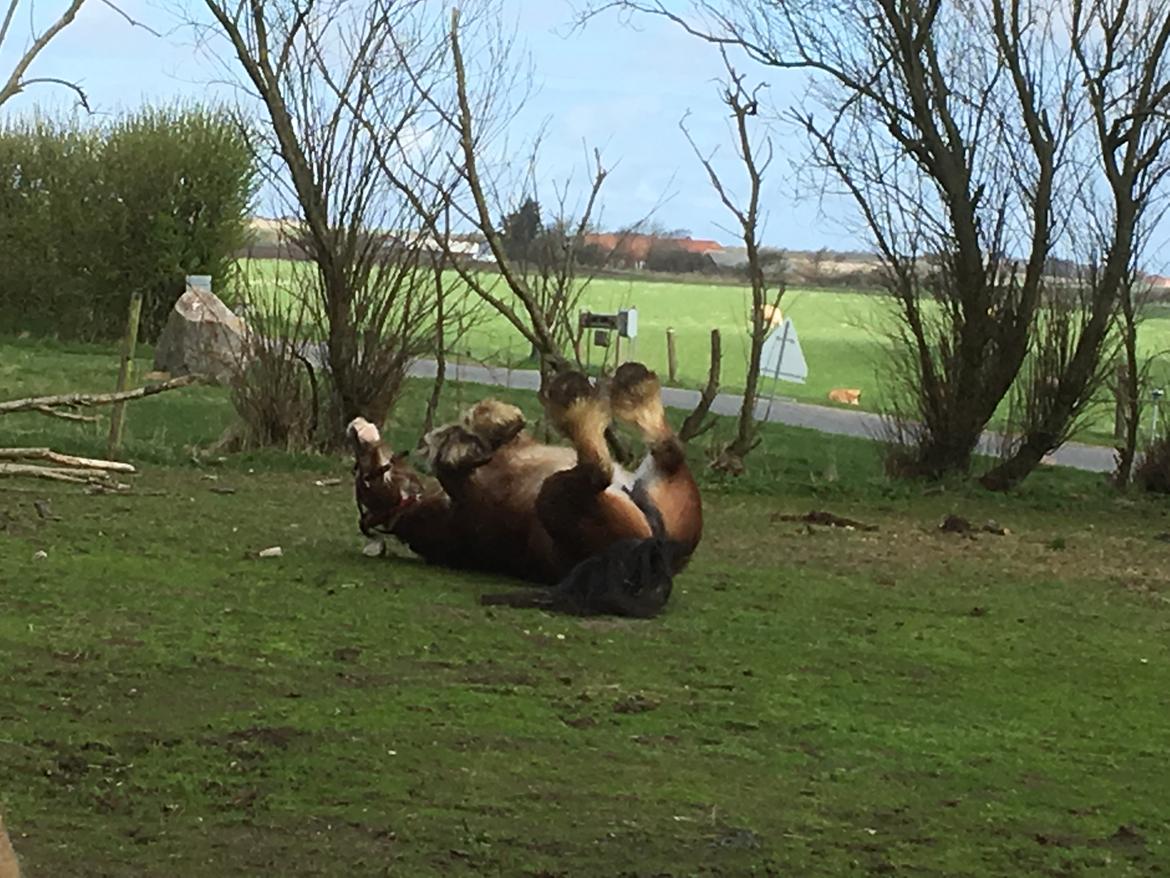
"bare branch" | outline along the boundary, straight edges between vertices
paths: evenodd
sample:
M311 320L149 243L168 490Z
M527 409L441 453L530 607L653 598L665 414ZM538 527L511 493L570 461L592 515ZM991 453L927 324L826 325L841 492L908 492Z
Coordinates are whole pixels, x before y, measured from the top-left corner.
M23 460L41 460L66 467L132 474L137 471L133 465L121 462L80 457L58 453L48 448L41 448L0 448L0 460L18 461Z
M165 382L119 393L92 394L76 393L29 398L0 402L0 415L29 411L40 411L47 409L102 406L119 402L137 400L165 392L189 386L204 380L203 376L189 375L171 379Z
M68 85L78 93L84 106L89 109L84 94L78 86L55 79L43 77L35 80L26 80L25 75L31 65L54 37L74 21L85 0L71 0L70 4L59 17L34 38L29 46L17 60L7 80L0 84L0 106L23 90L26 85L35 82L50 82ZM4 46L19 0L10 0L3 22L0 26L0 47Z
M102 3L121 17L132 27L142 29L156 37L163 38L164 34L143 22L134 18L130 15L120 6L111 0L101 0Z
M745 77L737 72L724 52L723 59L727 75L721 94L722 101L732 114L738 155L748 179L746 206L741 206L732 198L710 159L702 153L687 129L685 116L680 122L680 128L706 172L713 188L727 210L735 216L746 251L751 292L751 301L748 368L736 436L718 458L730 471L741 472L744 458L758 444L754 410L758 394L763 345L771 326L764 316L765 306L769 304L768 285L760 252L760 204L764 173L772 158L771 139L764 140L764 154L762 159L752 141L749 120L757 115L759 86L749 91L744 85ZM778 304L783 289L778 289L774 302ZM702 420L701 415L691 429L697 429ZM713 354L717 339L712 338Z
M679 438L684 442L688 442L707 432L715 426L716 420L707 416L719 390L721 365L721 338L719 329L712 329L710 337L710 357L708 377L699 402L693 411L688 414L679 431Z

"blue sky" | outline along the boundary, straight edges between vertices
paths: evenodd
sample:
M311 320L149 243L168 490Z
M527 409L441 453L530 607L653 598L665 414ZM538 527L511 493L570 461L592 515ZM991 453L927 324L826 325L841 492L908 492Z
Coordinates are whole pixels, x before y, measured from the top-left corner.
M562 180L570 174L583 181L586 173L583 143L601 148L613 171L603 191L605 225L617 226L638 220L658 204L654 219L666 227L688 229L693 235L735 244L735 224L710 189L705 175L678 128L679 119L689 109L691 130L703 149L718 147L717 160L730 181L740 182L740 169L733 159L727 113L718 100L716 79L723 69L716 50L699 44L666 23L647 21L635 32L611 16L571 33L573 7L568 0L505 0L504 4L536 71L536 87L510 132L511 140L525 140L546 124L540 167L544 180ZM205 95L215 70L193 45L190 33L179 29L161 38L131 25L100 0L89 0L74 23L40 57L32 74L61 77L82 83L96 111L112 112L141 103ZM787 248L853 247L857 240L821 212L814 200L796 200L788 155L796 153L798 142L777 136L777 158L768 177L766 242ZM43 85L17 97L3 109L8 115L38 107L61 108L73 104L69 93ZM130 15L167 34L176 20L169 7L151 0L126 0L119 5ZM45 16L63 4L40 0L37 13ZM771 97L781 103L787 83L771 83Z
M688 110L690 129L703 150L717 148L716 166L737 191L742 191L742 169L734 158L728 113L719 101L717 79L724 73L718 52L663 21L643 18L635 31L612 16L597 19L583 30L572 30L573 0L501 0L533 65L537 86L509 133L510 142L526 141L545 125L540 167L542 184L563 180L570 174L582 184L587 174L583 144L600 147L612 171L603 193L603 222L612 229L643 218L656 205L655 222L729 244L739 243L734 221L719 202L677 124ZM83 83L96 111L111 112L144 102L204 96L218 72L194 46L190 31L176 27L177 18L170 0L119 0L120 9L167 35L161 38L130 24L101 0L89 0L74 23L41 56L31 75L57 76ZM852 231L853 209L840 197L822 202L797 188L793 163L801 154L801 139L781 128L772 131L776 157L766 181L764 242L791 249L864 248L863 238ZM767 102L781 110L794 103L803 84L789 74L747 65L749 76L768 83ZM22 113L39 106L55 108L71 106L71 95L63 90L43 85L9 102L0 114ZM1149 268L1170 271L1164 223ZM37 15L46 16L63 7L63 0L38 0ZM202 0L184 0L197 15L203 8ZM212 93L230 96L228 88L211 86ZM11 48L0 57L0 70L10 55Z

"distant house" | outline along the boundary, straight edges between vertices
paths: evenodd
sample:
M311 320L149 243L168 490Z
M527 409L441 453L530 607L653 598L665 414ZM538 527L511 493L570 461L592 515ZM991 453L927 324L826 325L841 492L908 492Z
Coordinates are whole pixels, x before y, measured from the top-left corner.
M690 253L707 254L717 252L723 249L722 245L714 240L704 239L694 239L687 237L685 238L675 238L667 239L667 243L678 248Z
M584 246L598 248L605 256L605 262L611 266L632 269L640 269L644 268L651 249L656 246L668 246L688 253L701 254L717 253L723 249L722 245L716 241L686 237L678 238L668 238L652 235L619 232L613 233L587 234L583 237Z
M708 253L709 257L718 268L734 270L748 266L747 247L739 247L729 247Z
M428 233L420 231L386 233L384 240L384 246L389 249L400 248L410 250L417 250L428 254L448 251L452 256L477 261L484 261L484 251L488 249L486 243L468 235L453 235L449 237L445 249L440 240Z

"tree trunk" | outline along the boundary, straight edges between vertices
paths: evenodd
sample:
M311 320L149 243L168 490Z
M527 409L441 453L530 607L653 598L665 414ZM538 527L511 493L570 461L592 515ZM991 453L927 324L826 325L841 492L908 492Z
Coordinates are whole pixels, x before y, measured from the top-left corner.
M982 433L981 426L964 425L934 434L916 450L912 476L933 480L941 479L951 475L966 475L970 472L975 451Z
M1058 389L1053 400L1036 424L1030 425L1023 441L1014 455L994 468L979 481L991 490L1011 490L1020 484L1039 464L1044 455L1056 449L1066 439L1070 426L1083 407L1099 375L1103 346L1111 325L1115 308L1125 293L1126 269L1129 263L1134 232L1133 221L1131 216L1128 221L1119 220L1112 249L1089 305L1090 317L1081 332L1071 359L1061 374L1050 376L1058 381Z
M1141 408L1140 391L1140 380L1137 367L1136 345L1126 338L1126 364L1118 369L1117 400L1117 411L1120 433L1117 437L1121 443L1115 448L1117 464L1113 476L1115 486L1121 489L1127 488L1130 484L1137 452L1139 433L1139 420Z
M1043 459L1053 448L1054 443L1044 437L1035 435L1025 440L1009 458L981 477L980 482L985 488L995 491L1007 491L1017 486L1038 467Z

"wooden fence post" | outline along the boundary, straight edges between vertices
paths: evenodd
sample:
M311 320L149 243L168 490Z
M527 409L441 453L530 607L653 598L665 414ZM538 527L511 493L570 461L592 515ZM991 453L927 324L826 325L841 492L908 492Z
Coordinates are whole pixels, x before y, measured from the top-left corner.
M124 392L132 380L135 353L143 298L142 291L136 291L131 294L126 329L123 341L116 392ZM122 443L125 418L125 402L118 402L112 407L108 447L108 457L112 460L116 460Z
M671 328L667 328L666 332L667 346L669 380L672 386L677 380L677 361L676 338L675 331Z

